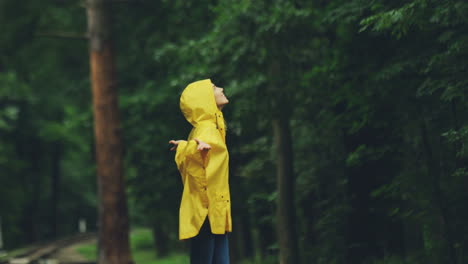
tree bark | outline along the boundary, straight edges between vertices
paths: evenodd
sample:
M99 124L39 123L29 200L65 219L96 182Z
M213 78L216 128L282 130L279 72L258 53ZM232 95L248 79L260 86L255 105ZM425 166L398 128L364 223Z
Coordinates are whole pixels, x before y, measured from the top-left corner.
M170 244L167 242L170 241L170 237L168 233L168 229L165 227L160 225L162 224L158 222L153 224L152 230L152 234L155 246L155 248L158 257L165 257L169 255L170 251Z
M59 233L58 218L58 210L60 198L61 173L61 170L62 144L58 142L54 142L52 145L51 162L52 171L51 174L52 178L51 183L51 214L50 218L51 220L50 224L51 228L51 235L53 239L57 238Z
M292 144L289 121L287 115L281 114L272 120L274 139L274 143L276 147L277 163L277 189L278 193L277 202L277 231L280 255L280 264L295 264L300 263L296 236L296 232L294 196L294 183L295 185L293 166L293 157Z
M239 224L241 228L239 232L241 233L242 241L243 242L238 245L243 248L242 249L242 259L247 258L251 258L254 256L251 229L252 229L248 215L244 215L239 220Z
M90 40L90 61L93 105L98 187L99 209L98 232L99 236L98 247L98 264L126 264L133 263L129 246L129 229L128 212L123 178L122 149L118 103L118 98L115 83L115 70L113 49L111 37L109 3L105 0L87 0L88 33Z
M441 259L445 262L452 263L456 263L456 253L453 246L454 244L452 236L449 228L450 224L450 218L446 204L446 200L443 193L440 181L441 172L440 165L440 161L436 160L430 140L428 128L423 113L420 123L420 128L423 148L428 175L432 181L432 195L436 210L436 217L440 220L438 220L440 227L440 232L442 232L439 237L443 244L442 252L440 254Z

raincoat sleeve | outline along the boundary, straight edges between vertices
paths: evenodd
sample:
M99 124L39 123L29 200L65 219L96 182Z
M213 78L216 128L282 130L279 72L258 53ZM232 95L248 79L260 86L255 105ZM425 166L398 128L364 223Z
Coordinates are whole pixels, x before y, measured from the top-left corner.
M205 168L208 164L212 152L215 152L226 147L217 128L206 127L195 130L192 139L185 141L181 141L178 146L175 157L175 161L179 170L182 175L186 175L185 171L187 162L194 163L201 167ZM203 158L201 152L197 150L197 142L193 138L196 138L210 145L211 148ZM185 183L185 178L181 180Z
M191 140L187 141L184 140L179 143L177 147L175 158L175 160L179 169L184 164L186 159L192 159L196 161L201 162L201 155L199 151L197 149L197 143L195 140Z
M191 157L195 157L197 152L197 144L195 140L191 140L187 141L184 140L179 143L176 150L175 161L179 170L181 174L183 183L185 183L185 179L184 176L186 175L185 170L187 162L186 163L187 158ZM200 157L201 159L201 154Z

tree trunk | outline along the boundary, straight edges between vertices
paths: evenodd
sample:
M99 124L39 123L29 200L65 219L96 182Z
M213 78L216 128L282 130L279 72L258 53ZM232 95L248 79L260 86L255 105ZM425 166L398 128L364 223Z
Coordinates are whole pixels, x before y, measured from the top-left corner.
M51 220L50 224L51 228L51 234L52 238L56 239L59 233L58 218L58 206L60 198L60 180L61 176L60 167L62 152L62 144L59 142L54 142L52 148L51 160L52 170L51 175L52 173L51 190L52 194L51 195L51 214L50 218Z
M296 230L294 196L294 183L295 185L293 166L293 156L291 135L288 116L281 114L272 120L274 139L274 143L276 147L277 163L277 189L278 193L277 202L277 231L280 255L280 264L295 264L300 263L296 235Z
M230 259L231 263L239 263L243 260L252 258L254 256L252 246L252 237L250 231L249 216L245 214L238 214L233 220L235 223L236 228L236 232L233 232L230 236ZM264 237L261 238L264 239Z
M165 257L169 255L170 251L170 243L169 245L170 238L167 227L161 226L161 223L155 223L152 228L152 234L158 258L159 257Z
M435 207L437 209L435 213L440 226L439 232L442 232L439 236L439 241L442 242L442 249L440 253L441 258L449 263L456 263L456 253L452 245L454 245L451 233L449 229L450 223L450 218L449 216L445 198L441 187L440 178L441 171L439 163L434 156L433 149L429 137L429 132L423 114L420 123L420 128L424 154L429 178L432 180L432 194Z
M115 68L110 26L109 0L88 0L87 4L88 26L88 32L90 40L90 61L94 119L94 125L96 152L99 205L99 224L98 260L99 264L128 264L132 262L128 239L129 226L127 205L123 179L122 150L118 104L118 98L115 83Z
M253 246L251 230L252 228L250 222L249 216L247 214L243 215L239 221L241 228L239 232L241 233L242 241L243 243L240 244L240 247L242 247L242 258L251 258L254 256L253 251Z

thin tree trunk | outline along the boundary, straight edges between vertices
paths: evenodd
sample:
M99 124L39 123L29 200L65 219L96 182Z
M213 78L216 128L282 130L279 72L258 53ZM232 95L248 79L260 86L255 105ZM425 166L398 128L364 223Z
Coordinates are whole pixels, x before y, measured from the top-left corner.
M161 226L161 223L157 222L158 223L154 223L152 229L152 233L156 251L158 257L165 257L169 255L170 251L170 243L169 245L170 238L168 233L168 229L163 226Z
M295 264L300 263L296 235L294 196L294 184L295 184L293 168L293 157L292 144L289 121L287 115L281 114L272 120L274 139L274 143L276 147L277 163L277 189L278 193L277 202L277 231L280 255L280 264Z
M87 0L88 30L90 41L90 57L92 92L93 98L94 125L96 152L99 206L99 227L98 263L103 264L128 264L132 262L128 239L129 225L125 191L123 179L122 150L118 104L118 98L115 83L115 72L114 57L111 37L110 22L109 1L103 0Z
M248 215L241 216L240 223L242 227L243 228L239 231L242 233L242 242L244 243L241 243L242 247L242 252L243 252L241 256L244 258L251 258L254 256L253 251L253 244L251 230L252 229Z
M31 200L29 204L26 208L25 215L26 220L29 224L30 228L30 237L29 241L37 241L41 240L40 227L39 217L41 208L40 202L44 192L43 179L43 173L41 169L41 161L40 156L44 150L43 146L38 139L34 139L33 144L31 145L35 146L34 150L31 154L31 166L29 170L30 175L34 175L30 184L31 188L31 194L30 198Z
M59 142L54 142L52 148L51 160L52 164L52 170L51 175L52 173L51 190L52 191L51 198L51 223L50 221L51 228L52 238L57 238L59 233L58 218L58 206L60 198L60 180L61 176L60 167L62 152L62 144Z
M237 221L241 219L235 216L233 218L233 223L235 224L236 228L236 232L234 232L230 235L229 239L230 243L229 242L230 249L230 253L229 255L231 264L232 263L238 263L243 259L242 244L242 225L240 221Z
M230 259L231 263L240 263L242 260L251 258L253 257L252 246L252 239L248 215L242 214L238 214L233 221L235 221L236 231L231 234L230 239L230 244L231 250Z
M443 232L442 239L444 243L443 248L443 252L441 252L441 257L444 258L447 256L449 263L455 263L456 255L453 246L453 240L449 229L450 221L446 204L445 199L442 192L440 181L440 176L441 172L439 163L435 159L432 146L430 142L428 130L425 119L423 114L423 118L421 121L420 128L427 170L429 176L432 181L432 189L434 197L433 198L438 212L437 212L439 219L441 231Z

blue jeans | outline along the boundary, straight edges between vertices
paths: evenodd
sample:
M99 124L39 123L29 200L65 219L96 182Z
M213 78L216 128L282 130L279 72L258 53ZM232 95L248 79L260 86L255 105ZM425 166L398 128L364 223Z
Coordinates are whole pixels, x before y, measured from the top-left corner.
M212 234L211 231L208 218L204 223L200 230L199 234L195 237L190 239L191 243L190 248L190 264L229 264L229 254L228 239L227 234L221 235Z

